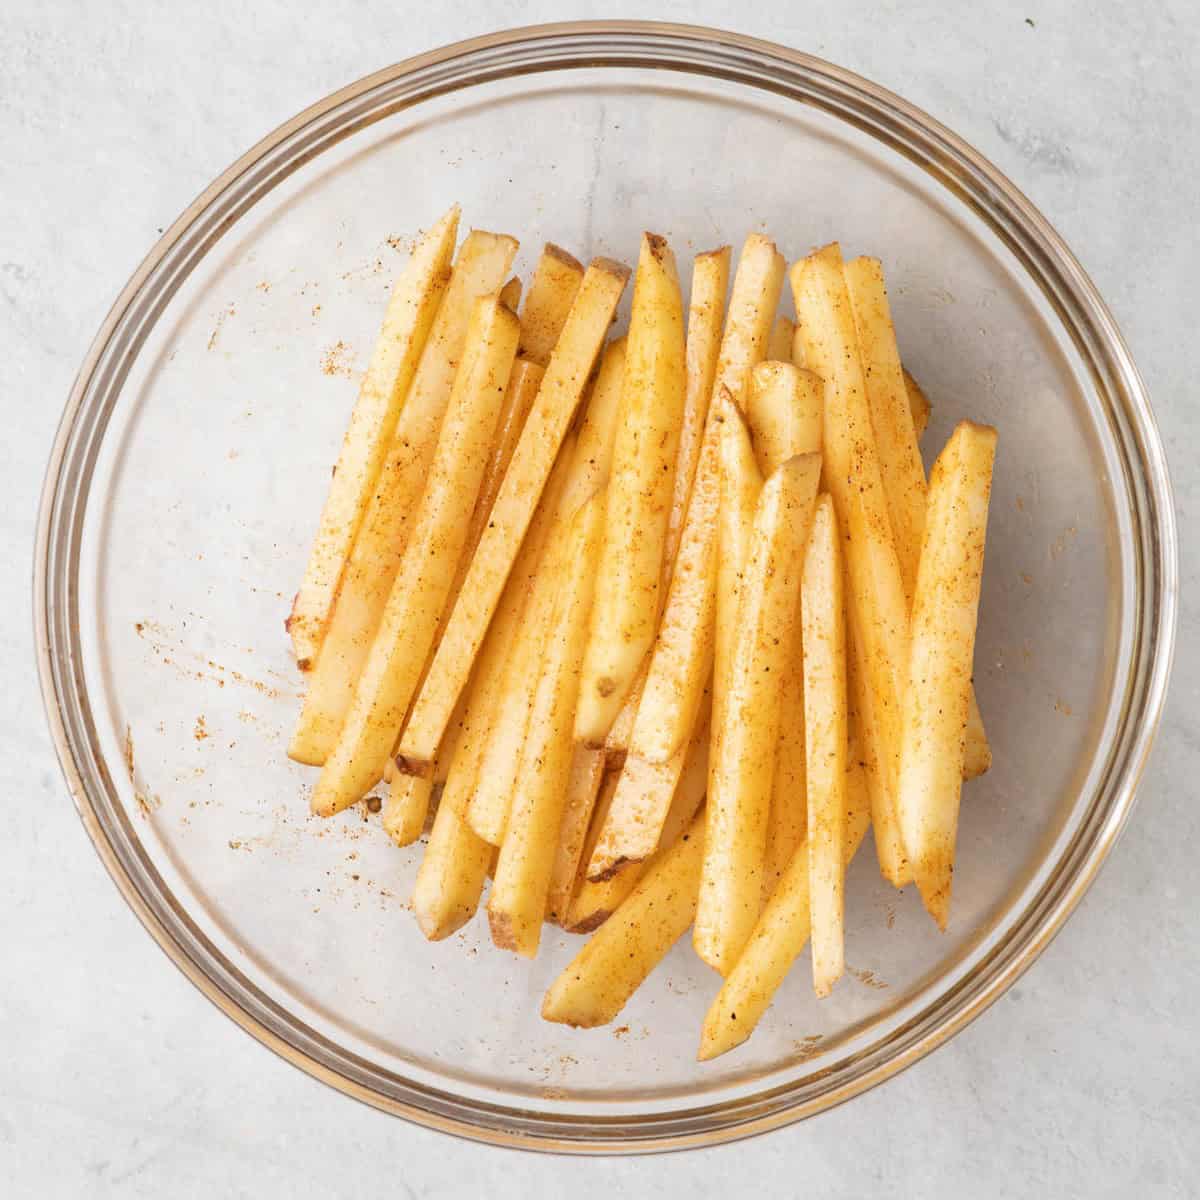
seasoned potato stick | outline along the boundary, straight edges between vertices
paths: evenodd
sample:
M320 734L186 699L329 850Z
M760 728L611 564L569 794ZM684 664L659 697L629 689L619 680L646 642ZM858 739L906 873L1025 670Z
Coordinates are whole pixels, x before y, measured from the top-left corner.
M810 371L793 367L790 363L768 361L759 364L752 373L746 409L746 416L756 457L761 471L766 476L781 463L797 454L819 452L822 446L823 383Z
M795 323L784 314L779 314L776 318L771 330L766 349L766 360L776 362L791 363L792 355L792 347L795 335Z
M515 350L519 326L516 316L494 297L479 300L473 313L462 365L457 374L413 530L352 703L333 753L327 759L313 794L313 811L328 816L356 801L380 778L434 641L445 600L451 586L467 530L459 515L464 496L471 503L478 491Z
M287 625L301 670L314 666L334 605L339 581L356 534L365 514L410 384L447 289L460 212L456 204L443 216L417 246L395 286L385 314L382 328L363 381L339 455L310 558ZM484 292L497 285L498 278L484 287Z
M719 712L714 704L713 760L710 767L705 860L693 941L700 957L724 975L731 968L752 931L761 908L767 827L778 737L782 674L795 644L796 598L820 475L821 456L814 454L794 457L777 469L763 486L755 516L751 551L745 569L737 632L725 701Z
M522 329L519 345L519 355L544 367L548 363L583 279L584 270L581 264L565 250L552 243L546 243L534 273L521 319Z
M412 900L413 911L424 936L433 941L445 939L473 917L478 908L494 848L474 834L458 809L447 803L443 794L418 873Z
M391 769L388 784L388 794L384 803L382 824L385 830L397 846L403 847L411 844L419 838L425 827L434 784L432 778L423 778Z
M494 943L526 957L537 955L571 766L573 723L595 579L591 569L603 535L606 497L602 490L587 501L574 518L540 676L529 718L515 793L488 903L488 916Z
M336 603L288 754L299 761L321 766L331 752L344 723L386 605L429 474L430 464L463 349L472 310L479 297L497 288L517 249L515 239L474 230L463 242L451 278L398 417L394 421L384 463L371 484L364 515L337 588Z
M608 494L606 528L596 572L596 595L580 685L575 738L591 747L601 747L654 639L659 610L659 591L685 390L683 305L673 254L663 237L648 233L643 235L634 289L619 418Z
M849 632L861 675L858 700L871 756L878 765L876 796L879 802L872 815L882 874L898 887L910 878L899 835L895 798L898 763L900 698L903 691L908 651L908 611L870 417L858 340L839 247L834 243L794 265L791 276L806 364L824 380L823 453L826 479L847 544Z
M589 266L549 363L536 400L494 504L490 518L446 628L425 685L417 699L401 741L401 754L407 759L431 762L465 683L546 480L583 393L629 274L625 265L598 258Z
M500 302L516 313L519 306L522 292L522 284L519 277L513 276L499 289L499 296Z
M579 1027L595 1027L610 1023L649 974L681 937L694 919L703 849L704 819L702 814L695 819L686 834L654 865L610 918L598 929L550 987L542 1004L543 1019Z
M844 970L844 848L846 819L847 711L843 579L839 534L830 496L824 493L817 504L805 559L801 595L807 784L807 821L814 990L819 997L828 995Z
M690 825L703 803L707 787L710 729L709 719L704 718L700 722L691 742L663 825L659 848L652 857L644 862L634 863L601 882L590 881L581 875L578 888L563 925L572 932L584 933L593 931L609 917L632 891L648 869L673 846ZM601 797L610 803L619 777L611 773L611 791ZM597 803L597 816L601 817L607 808ZM585 849L589 856L595 841ZM662 771L661 767L650 766L651 770Z
M807 835L807 788L805 716L801 646L797 640L787 662L781 684L780 729L772 786L764 872L764 902L774 889L796 849Z
M597 802L605 775L605 751L576 744L573 753L562 820L558 836L546 906L548 919L564 924L569 911L592 815Z
M907 688L903 697L903 730L898 795L901 830L924 905L944 931L948 919L962 771L963 731L966 724L996 434L993 429L965 421L958 426L933 468L930 489L930 505L913 606L912 647Z
M699 1057L704 1062L737 1047L749 1038L810 935L809 878L808 846L806 842L799 847L763 911L752 936L709 1009L703 1025ZM845 864L852 862L870 826L870 802L856 744L851 744L846 778L847 812L845 831Z
M885 286L882 266L877 259L859 258L845 264L845 276L859 340L868 401L895 545L910 612L925 525L927 489L909 387L900 359ZM990 750L972 687L968 734L969 759L964 757L964 778L973 778L990 767Z
M904 384L916 435L919 439L927 428L931 413L931 404L917 381L906 368L902 368Z

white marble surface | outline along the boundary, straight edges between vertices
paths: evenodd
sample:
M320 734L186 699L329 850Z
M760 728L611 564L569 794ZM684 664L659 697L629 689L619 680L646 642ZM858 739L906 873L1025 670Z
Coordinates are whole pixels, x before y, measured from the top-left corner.
M7 1196L524 1195L569 1188L573 1199L604 1195L862 1195L876 1186L901 1197L1195 1195L1200 1097L1200 966L1197 781L1200 771L1197 545L1191 518L1200 500L1195 312L1200 143L1200 17L1190 0L1159 0L1140 14L1118 0L978 4L844 0L835 5L660 0L655 16L740 29L823 55L892 87L963 134L1017 181L1066 236L1112 305L1149 383L1172 462L1183 537L1181 633L1171 704L1133 823L1070 925L1017 987L950 1044L880 1090L796 1128L716 1151L599 1164L489 1150L409 1127L343 1098L275 1058L221 1017L165 959L117 896L75 817L45 733L31 659L29 572L35 506L46 452L75 368L113 296L160 231L233 156L311 100L377 67L446 41L515 24L598 14L583 4L486 0L414 16L398 3L217 0L190 6L131 0L94 5L8 0L0 12L0 148L0 343L4 385L1 650L9 671L0 695L0 791L8 800L0 862L0 1194ZM613 0L602 16L650 16L647 6Z

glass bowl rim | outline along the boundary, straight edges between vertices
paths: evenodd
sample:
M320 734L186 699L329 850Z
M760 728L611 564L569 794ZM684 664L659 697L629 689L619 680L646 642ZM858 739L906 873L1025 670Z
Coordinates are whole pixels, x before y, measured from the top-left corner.
M41 496L34 559L34 613L37 661L44 706L58 757L81 820L124 899L174 963L224 1013L283 1058L348 1095L423 1125L501 1146L584 1153L644 1152L714 1144L776 1128L845 1101L903 1069L952 1036L999 997L1041 953L1086 891L1129 816L1165 701L1174 642L1177 599L1177 532L1165 454L1143 383L1109 311L1085 272L1050 224L1008 179L957 135L896 95L841 67L767 41L702 27L645 21L583 21L516 28L452 44L402 61L334 92L274 130L218 177L165 232L121 291L84 358L55 437ZM111 786L89 730L85 690L75 654L78 545L95 457L125 373L158 315L200 257L273 185L329 145L403 107L492 80L561 69L620 66L683 71L765 88L824 108L905 154L981 216L1017 255L1076 339L1087 342L1093 374L1101 362L1135 524L1135 630L1125 708L1088 824L1060 859L1053 875L976 976L934 1000L898 1048L856 1064L849 1077L808 1100L793 1096L804 1080L708 1107L608 1118L537 1114L463 1099L396 1077L402 1095L382 1093L370 1083L371 1067L343 1051L332 1055L317 1037L281 1012L229 963L219 970L172 897L146 890L155 872L121 836L105 789Z

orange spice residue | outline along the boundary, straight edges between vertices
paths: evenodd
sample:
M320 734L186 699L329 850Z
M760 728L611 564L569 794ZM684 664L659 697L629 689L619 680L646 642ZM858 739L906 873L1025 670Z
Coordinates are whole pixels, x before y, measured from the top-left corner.
M350 347L340 339L326 351L321 360L321 367L322 373L328 376L337 376L350 377L353 373L349 357L352 352Z
M193 732L194 740L199 741L206 740L210 735L206 725L205 717L202 715L198 715Z

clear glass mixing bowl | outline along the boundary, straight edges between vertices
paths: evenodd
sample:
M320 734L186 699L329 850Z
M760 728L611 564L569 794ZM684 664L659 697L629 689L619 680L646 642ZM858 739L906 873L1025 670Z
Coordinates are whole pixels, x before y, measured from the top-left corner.
M567 1150L646 1150L725 1140L812 1114L886 1078L964 1026L1031 964L1085 890L1127 816L1163 700L1175 614L1175 537L1165 462L1145 393L1111 316L1060 238L1005 178L952 134L893 95L832 65L767 43L688 27L608 23L523 29L453 46L373 75L303 112L238 161L178 219L126 286L83 364L52 455L43 498L36 576L40 668L50 723L79 813L114 879L149 930L195 984L257 1039L344 1092L424 1124L495 1142ZM445 944L428 945L405 909L419 852L398 852L359 810L325 824L306 816L311 775L283 754L301 690L282 627L361 370L407 238L458 199L468 222L521 235L525 273L545 238L585 255L633 256L643 227L667 234L682 256L768 228L791 257L831 238L885 258L904 357L933 400L932 446L964 415L1001 429L976 677L997 765L965 794L952 929L939 936L913 896L884 885L868 848L851 869L848 896L848 977L828 1002L814 1002L806 969L795 971L749 1044L712 1064L695 1063L698 1028L717 981L684 940L627 1007L617 1028L576 1032L540 1021L539 998L578 943L556 932L534 965L491 949L481 919Z

